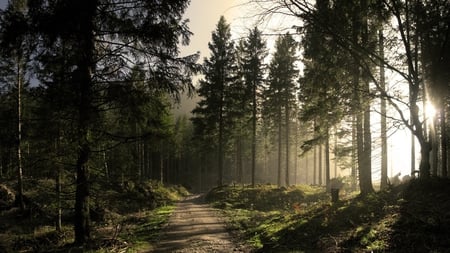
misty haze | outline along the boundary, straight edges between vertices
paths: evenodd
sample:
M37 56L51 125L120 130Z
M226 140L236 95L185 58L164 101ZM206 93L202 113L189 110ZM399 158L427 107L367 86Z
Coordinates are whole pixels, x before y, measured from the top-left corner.
M448 173L450 94L450 0L272 0L174 0L170 1L114 0L0 0L0 252L375 252L448 252L450 247L450 182Z

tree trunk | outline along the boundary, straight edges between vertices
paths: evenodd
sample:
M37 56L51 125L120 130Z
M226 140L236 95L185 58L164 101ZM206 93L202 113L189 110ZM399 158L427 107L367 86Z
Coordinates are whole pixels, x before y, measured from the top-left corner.
M314 145L313 156L313 185L317 185L317 145Z
M334 158L334 178L338 178L338 169L337 171L338 165L338 160L337 155L338 151L338 136L337 127L335 127L334 130L334 154L333 152Z
M281 104L278 109L278 170L277 183L280 188L282 186L282 182L281 175L282 175L281 171L282 145L282 126L281 121L282 119Z
M443 179L448 177L448 170L447 165L448 167L448 150L447 146L448 142L447 130L446 121L446 107L445 100L443 99L441 100L440 113L440 119L441 139L441 171Z
M57 201L57 206L56 227L56 231L61 232L62 224L62 211L61 198L62 188L61 184L62 184L61 180L62 172L61 155L62 157L61 146L61 140L62 136L58 136L56 140L56 144L55 146L57 158L56 178L55 179L56 183L55 185L56 189Z
M289 181L290 173L290 168L289 164L290 154L289 156L290 148L290 143L289 139L290 135L290 115L288 95L286 94L285 114L285 128L286 126L285 132L286 152L285 156L286 165L285 178L285 182L286 186L289 186L290 184L290 179Z
M110 183L110 174L108 165L107 154L106 150L105 150L101 153L103 153L103 165L105 174L105 178L106 182Z
M323 158L323 146L324 145L320 144L318 146L319 151L318 149L318 183L321 187L323 184L323 164L322 166Z
M160 142L159 162L159 180L161 184L164 184L165 177L164 172L164 158L163 156L164 144L162 140Z
M329 190L330 190L330 144L329 140L330 138L329 129L327 126L327 133L325 145L325 171L326 189Z
M255 187L255 183L256 165L256 141L257 111L257 102L256 98L257 94L256 88L256 83L254 83L252 89L252 140L252 144L251 172L251 181L252 187Z
M89 204L90 200L89 195L90 190L89 187L89 169L87 163L89 159L91 151L88 144L87 145L87 140L79 140L79 146L78 157L76 165L77 173L76 186L75 209L74 229L75 233L75 245L82 245L90 240L90 219ZM87 139L87 133L83 134Z
M420 145L421 151L420 149L421 157L419 168L419 173L420 177L425 178L425 179L430 177L430 152L432 147L430 142L427 138L422 125L422 122L419 117L419 110L417 104L413 103L410 109L412 118L412 124L415 128L414 133ZM412 101L417 101L417 91L414 91L412 97L413 97Z
M415 175L416 171L416 165L415 167L416 159L415 155L416 151L415 144L416 136L411 132L411 140L410 152L411 156L410 163L410 167L411 175ZM411 119L411 123L412 125L412 121Z
M434 177L438 176L438 172L439 154L439 144L440 144L438 140L438 118L434 114L432 118L433 119L428 119L431 120L431 126L429 126L429 139L432 143L431 158L430 163L431 161L431 173Z
M351 187L352 191L356 191L357 187L358 160L358 154L357 133L357 119L356 114L352 115L352 158L351 179ZM356 103L356 101L353 102Z
M90 217L89 212L90 192L89 167L88 162L90 158L91 151L90 146L90 131L93 113L92 110L92 87L93 89L92 76L95 69L94 54L95 48L94 43L93 24L98 3L98 0L83 0L74 4L80 13L77 20L79 23L77 38L78 47L80 58L77 64L76 77L78 88L78 131L77 135L78 147L78 156L76 164L76 173L77 177L76 182L75 210L74 227L75 236L74 245L82 245L86 243L90 240Z
M295 121L295 135L294 154L294 185L297 185L298 183L297 179L298 175L298 123L296 119Z
M304 171L305 175L305 179L304 183L307 184L309 184L309 160L308 155L309 151L307 151L307 154L306 152L304 156L305 164Z
M387 106L386 99L381 98L381 144L381 171L380 188L384 190L387 186L388 180L388 161L387 138ZM384 63L383 64L384 58L384 39L383 28L380 28L379 33L379 41L378 39L379 44L380 64L380 86L382 90L386 90L385 74Z
M357 153L358 159L357 157L358 165L359 177L359 181L361 193L365 192L364 180L361 179L364 177L365 171L363 167L364 167L364 140L363 136L364 132L363 125L363 113L359 112L356 117L356 122L357 134L356 139L357 137Z
M371 145L372 141L371 136L371 132L370 107L370 103L366 105L364 113L363 121L364 131L363 137L364 141L363 148L363 160L360 172L360 176L361 194L365 194L373 192L372 177L372 167L371 162L372 158L371 154L372 150ZM366 91L369 95L369 83L366 83Z
M21 147L22 143L22 88L23 84L22 83L22 79L23 75L21 66L22 62L21 56L18 56L16 64L17 64L17 74L16 79L17 77L17 109L18 113L17 124L17 162L18 166L17 171L18 186L17 184L18 192L16 200L22 213L25 208L23 197L23 179L22 156L22 151Z
M223 185L223 144L224 146L223 140L224 128L223 109L223 105L221 104L219 110L219 124L218 143L218 181L217 183L219 187ZM222 93L220 100L221 98L221 103L224 103L223 102L223 95Z
M242 137L240 133L239 132L239 136L236 140L236 162L237 176L237 180L240 184L244 183L243 178L242 152Z

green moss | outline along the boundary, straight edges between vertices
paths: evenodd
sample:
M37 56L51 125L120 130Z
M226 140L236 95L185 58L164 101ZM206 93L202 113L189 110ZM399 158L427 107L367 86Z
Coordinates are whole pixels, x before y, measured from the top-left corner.
M258 248L263 252L298 252L333 251L340 252L393 251L404 248L413 250L410 245L419 242L430 248L444 249L449 246L448 240L443 238L443 231L450 231L450 219L444 215L450 213L448 195L441 193L443 189L450 188L449 184L441 183L440 188L433 185L428 188L421 188L415 184L408 188L403 185L389 190L361 196L352 193L339 202L331 204L329 198L322 187L301 186L285 188L277 188L273 186L261 186L253 188L243 187L224 187L215 189L208 194L208 199L218 207L223 208L230 219L230 227L240 232L241 236L250 244ZM435 202L431 196L439 198L439 204ZM427 237L428 241L419 238L419 235ZM416 233L412 228L418 228Z

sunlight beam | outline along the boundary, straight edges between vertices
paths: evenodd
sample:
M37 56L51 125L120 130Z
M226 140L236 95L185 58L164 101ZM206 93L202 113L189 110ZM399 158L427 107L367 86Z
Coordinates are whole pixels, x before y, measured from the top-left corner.
M429 119L433 119L436 115L437 111L436 108L431 101L427 101L425 105L425 116L427 120Z

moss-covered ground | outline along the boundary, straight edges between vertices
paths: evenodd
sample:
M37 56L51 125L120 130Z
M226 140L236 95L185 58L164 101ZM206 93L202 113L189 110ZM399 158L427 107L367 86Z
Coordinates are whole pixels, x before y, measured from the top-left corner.
M213 189L207 196L207 200L216 207L222 209L228 217L230 229L261 252L450 252L450 181L445 179L432 179L427 181L417 180L364 196L356 194L340 195L341 201L333 203L323 187L301 186L282 188L267 185L255 187L230 186Z
M174 208L174 203L190 193L181 186L166 186L154 181L149 181L138 184L111 184L93 185L90 205L92 225L91 232L92 241L84 248L76 248L72 246L73 240L73 221L74 189L72 185L65 188L61 199L62 212L62 226L60 231L56 231L57 200L55 190L55 182L51 180L38 180L26 179L25 184L27 203L25 213L20 212L19 208L12 206L0 211L0 252L89 252L93 253L114 252L138 252L150 250L156 243L164 226ZM14 182L2 184L10 189L14 189Z

